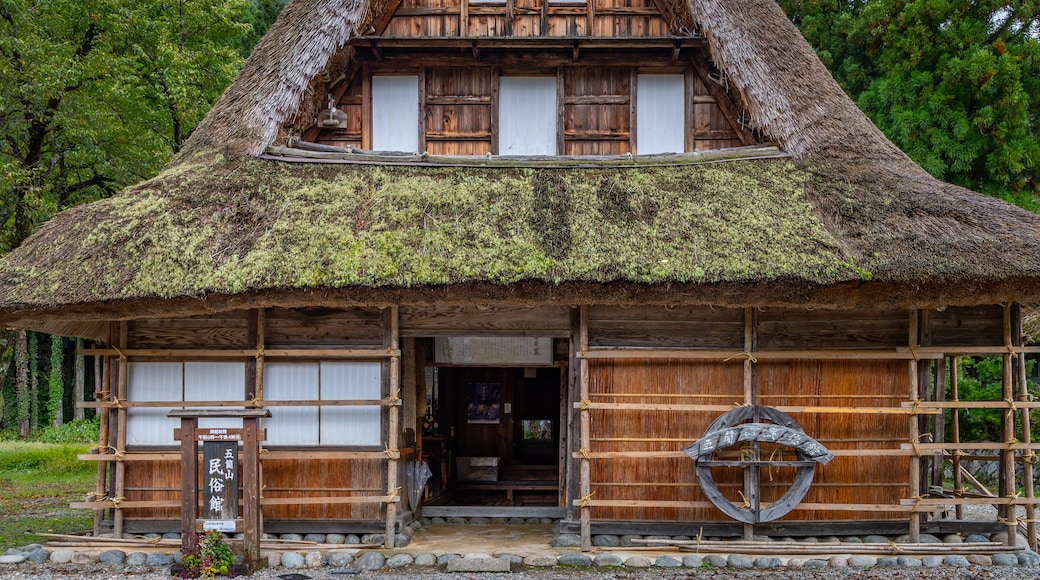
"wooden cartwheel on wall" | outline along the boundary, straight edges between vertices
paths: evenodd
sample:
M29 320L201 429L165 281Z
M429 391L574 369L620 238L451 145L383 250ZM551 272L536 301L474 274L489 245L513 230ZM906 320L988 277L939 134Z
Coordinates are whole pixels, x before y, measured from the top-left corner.
M818 467L816 478L805 499L785 520L786 535L799 527L793 522L825 522L833 529L869 529L873 520L879 533L910 533L913 542L920 537L923 514L931 515L949 505L983 503L998 505L1000 527L1014 533L1019 523L1008 506L1024 505L1029 535L1035 545L1032 454L1039 446L1029 440L1030 411L1038 405L1028 400L1022 354L1038 350L1021 345L1019 308L993 306L926 311L739 309L582 307L576 337L580 384L575 402L579 448L571 455L578 466L577 493L571 504L580 520L583 549L590 549L594 520L597 533L667 533L696 535L729 520L705 498L682 448L694 441L715 418L739 405L764 404L794 416L806 432L828 447L836 457L829 465ZM957 374L952 372L951 400L945 400L947 375L961 355L1003 356L1004 400L957 402ZM964 493L957 454L969 449L999 449L1001 499L981 499ZM960 442L956 410L971 408L1006 409L1003 442ZM942 463L949 454L954 458L954 499L925 497L928 485L942 485ZM792 482L794 469L777 469L762 487L763 502L775 501ZM740 473L718 473L714 479L733 503L742 505ZM953 441L943 442L943 409L952 409ZM1016 463L1021 461L1023 497L1014 494Z

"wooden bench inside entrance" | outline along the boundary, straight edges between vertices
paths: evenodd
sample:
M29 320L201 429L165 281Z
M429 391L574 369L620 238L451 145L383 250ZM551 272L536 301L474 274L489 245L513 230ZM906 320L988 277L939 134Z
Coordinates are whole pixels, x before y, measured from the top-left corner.
M492 481L470 481L460 480L455 483L455 489L459 491L504 491L506 495L506 500L511 503L514 501L514 492L533 491L559 491L558 468L555 466L510 465L512 466L501 466L498 480Z

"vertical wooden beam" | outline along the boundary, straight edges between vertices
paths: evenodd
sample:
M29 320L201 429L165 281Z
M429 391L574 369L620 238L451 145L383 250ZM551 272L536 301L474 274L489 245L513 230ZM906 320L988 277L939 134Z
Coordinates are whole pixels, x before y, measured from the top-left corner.
M1012 318L1011 305L1005 305L1003 309L1003 327L1004 341L1009 350L1003 357L1002 396L1005 401L1013 401L1015 396L1013 383L1014 379L1012 349L1014 345L1012 339ZM1010 449L1000 451L1001 483L1001 496L1010 499L1016 495L1015 476L1015 462L1014 451ZM1017 539L1017 505L1006 505L1003 516L1007 527L1007 546L1014 546ZM1016 419L1014 411L1009 408L1002 416L1003 440L1010 447L1016 440L1015 433Z
M694 135L695 111L695 107L694 103L696 94L695 85L695 73L690 67L686 67L684 71L684 121L684 151L690 152L695 150Z
M504 26L505 28L505 36L512 36L513 32L513 28L515 5L515 0L506 0L506 14Z
M112 387L111 364L111 357L105 355L102 362L102 373L99 380L95 377L95 400L106 402L111 400ZM98 410L99 422L99 443L98 453L103 454L109 453L109 438L110 410L102 408ZM95 494L95 501L106 496L106 482L108 475L108 461L98 461ZM100 526L104 516L104 509L94 509L94 527L93 534L96 538L100 533ZM114 343L113 337L115 330L110 322L109 327L107 344L110 345Z
M461 37L468 37L469 15L469 0L461 0L460 5L459 35Z
M426 137L427 131L426 96L426 67L419 67L418 72L418 152L420 154L426 152L427 144Z
M566 517L573 521L580 519L575 499L580 497L580 460L575 457L572 451L577 451L576 447L580 448L580 420L576 405L581 399L580 390L581 352L580 311L579 307L571 307L569 314L569 358L567 400L566 411L566 424L568 439L565 456L563 463L567 468L566 475L567 482L565 492Z
M633 155L638 154L637 131L638 122L637 107L638 73L636 67L630 67L629 97L630 133L629 143L630 151Z
M541 0L541 9L539 31L540 36L548 36L549 3L549 0Z
M248 564L260 562L260 543L263 532L260 503L259 456L259 425L260 419L252 417L244 417L243 422L242 480L243 498L243 546L244 562ZM265 561L260 565L266 565Z
M1035 455L1031 450L1025 450L1022 457L1023 467L1022 478L1024 495L1028 500L1035 497L1033 480ZM1018 400L1026 402L1031 400L1026 373L1026 362L1024 353L1015 357L1015 366L1018 389ZM1030 548L1035 551L1037 547L1036 505L1030 503L1025 506L1027 538ZM1021 305L1015 303L1012 308L1012 324L1011 329L1012 341L1015 346L1023 346L1022 327L1022 316ZM1022 442L1028 445L1031 441L1031 409L1025 407L1021 412L1022 434Z
M754 364L750 355L755 347L755 310L751 308L744 308L744 350L747 355L743 363L744 404L753 405L757 403L754 378L755 369ZM761 496L759 487L761 479L760 469L757 465L744 469L744 489L748 491L750 508L757 518L761 508ZM744 541L754 541L754 525L750 523L743 523ZM760 446L757 441L752 444L754 455L754 460L760 460ZM757 423L760 419L757 409L752 419Z
M596 0L586 0L587 9L586 14L587 21L585 33L585 36L594 36L594 30L596 15L596 8L595 4Z
M565 87L566 76L564 72L565 68L561 66L557 70L557 133L556 137L557 141L557 155L562 155L566 154L565 131L565 98L566 94Z
M911 495L916 497L921 495L920 471L921 461L919 455L912 455L910 459L909 486ZM918 365L916 359L910 359L908 363L909 393L910 400L915 401L920 400ZM909 343L912 350L919 344L919 310L912 310L910 316ZM909 517L909 534L911 543L918 543L920 539L920 513L914 510ZM911 442L917 442L920 436L919 417L912 414L909 418L909 437Z
M959 400L959 357L949 357L950 391L950 399L955 402ZM961 471L961 450L955 449L953 453L952 467L953 477L953 492L958 495L963 493L963 483ZM959 409L955 407L951 409L951 441L955 444L960 443L959 423ZM955 518L961 521L964 517L964 506L958 503L955 507Z
M500 72L499 67L495 66L491 68L491 83L490 126L491 137L490 152L495 155L500 154L499 145L499 102L500 80Z
M361 70L362 78L362 149L368 150L372 149L373 138L372 117L373 113L372 102L372 82L370 66L366 63L364 63Z
M588 505L584 505L591 496L591 469L590 460L582 454L580 461L580 493L583 504L580 508L581 549L586 552L591 551L591 510ZM583 305L579 311L579 345L581 356L579 364L579 391L580 399L583 403L589 400L589 366L588 359L584 355L588 350L589 341L588 328L588 307ZM583 407L580 412L580 447L582 451L590 451L590 410Z
M389 398L397 402L388 406L389 421L387 449L387 494L392 499L386 503L386 534L385 546L388 550L395 547L397 504L400 500L398 485L399 453L398 437L400 420L400 398L402 394L400 375L400 358L399 307L395 305L384 310L385 327L387 331L385 343L387 347L398 353L390 358L389 387Z
M75 345L76 352L74 362L74 393L73 397L74 401L74 420L81 420L85 419L85 409L79 404L84 401L85 379L85 356L79 353L84 349L84 340L77 337Z
M935 371L934 394L935 401L941 402L946 400L946 381L947 369L946 365L947 359L944 357L935 362ZM931 480L931 486L943 486L943 472L944 458L941 454L933 457ZM938 443L944 442L945 420L943 414L934 415L933 438L933 442Z
M119 406L117 410L116 430L116 453L124 454L126 450L127 428L127 408ZM119 356L116 397L121 401L127 400L128 384L128 359L124 356ZM125 471L126 463L122 461L116 461L115 468L114 499L124 500L125 486ZM122 320L119 324L118 337L118 346L122 351L128 348L128 323ZM123 529L123 513L121 509L116 509L114 514L113 527L113 536L118 539L122 537Z
M255 381L253 387L253 399L263 404L264 376L266 336L265 330L266 322L266 308L258 308L256 312L255 347L257 351L255 358ZM257 494L258 499L263 497L263 468L262 464L258 459L257 464ZM262 538L263 530L263 512L258 502L256 517L258 527ZM262 447L262 441L259 437L259 433L264 433L263 428L264 421L260 419L257 424L258 434L256 443L258 452Z
M180 464L181 470L181 514L182 552L187 553L193 550L195 544L194 535L188 532L194 531L198 512L198 452L196 438L198 419L193 417L182 417L180 429L175 433L180 442L181 458Z

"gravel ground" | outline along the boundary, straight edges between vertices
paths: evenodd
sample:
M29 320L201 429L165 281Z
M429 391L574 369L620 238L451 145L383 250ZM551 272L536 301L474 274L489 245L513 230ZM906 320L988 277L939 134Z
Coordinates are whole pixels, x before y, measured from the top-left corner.
M1033 568L988 566L959 569L945 567L926 569L891 568L855 569L828 568L816 569L778 568L766 570L701 569L684 569L680 571L653 569L598 570L594 568L548 569L523 568L510 574L508 580L674 580L694 578L725 580L780 578L826 580L833 580L849 578L887 580L984 580L1017 580L1040 579L1040 569ZM39 564L0 565L0 580L114 579L153 580L167 580L171 578L168 568L143 568L136 570L120 566L92 565L63 565L47 563ZM332 568L292 571L281 568L263 570L249 577L258 580L284 580L285 576L295 573L317 580L360 578L369 580L503 580L503 574L474 573L449 574L428 569L408 568L392 573L365 572L354 576L334 574Z

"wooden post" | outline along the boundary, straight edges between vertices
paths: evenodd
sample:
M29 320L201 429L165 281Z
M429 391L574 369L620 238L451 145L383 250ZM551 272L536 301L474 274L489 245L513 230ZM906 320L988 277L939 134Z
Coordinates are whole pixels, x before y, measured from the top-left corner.
M266 566L266 561L261 562L260 553L260 543L262 534L261 510L259 501L260 495L259 470L259 417L244 417L243 422L243 461L241 467L243 498L243 559L246 564L256 562L260 566Z
M117 408L116 433L116 453L122 454L126 452L127 424L127 409L121 406ZM119 401L126 401L128 392L128 359L120 355L118 365L117 385L116 396ZM116 460L115 468L114 499L120 501L124 500L125 486L125 462ZM113 524L113 536L118 539L122 537L123 529L123 515L122 510L117 508L114 513ZM128 345L128 323L122 320L119 324L118 348L126 349Z
M580 511L581 549L586 552L591 551L591 508L586 504L591 495L591 468L590 461L583 453L580 462L580 494L582 503ZM588 349L589 342L588 329L588 306L581 306L579 313L579 345L581 356L579 364L579 390L580 400L583 404L589 400L589 363L584 354ZM590 451L590 410L583 407L580 412L579 438L580 451L585 452Z
M912 455L910 459L909 488L913 497L921 496L920 471L921 460L919 455ZM909 374L909 394L911 401L920 400L918 366L916 359L908 360ZM909 340L912 349L919 345L919 310L912 310L910 319ZM914 510L909 517L909 525L910 543L916 543L920 541L920 513ZM909 415L909 437L911 442L918 442L920 434L918 415Z
M390 549L395 547L397 504L400 500L400 495L398 487L398 473L399 463L398 438L400 418L400 398L402 394L400 375L400 355L390 357L389 395L390 400L395 402L388 406L389 420L387 450L387 494L390 498L386 504L385 548ZM395 305L388 308L385 314L388 318L386 326L388 330L386 344L388 348L394 351L399 351L400 347L399 328L399 307Z
M197 417L181 417L181 428L175 433L175 437L179 440L181 448L181 526L182 540L181 544L182 554L192 552L196 546L194 534L195 524L198 514L198 455L196 439L196 434L198 421Z
M955 495L963 494L963 483L961 471L961 450L956 448L953 452L953 490ZM959 401L959 357L950 357L950 392L952 401ZM954 444L960 444L959 423L959 409L955 407L951 411L951 439ZM962 504L956 504L955 509L955 518L961 521L964 517L964 509Z
M76 338L76 349L74 371L74 393L73 397L74 401L74 420L81 420L85 419L85 408L78 404L84 401L85 381L85 356L79 353L84 347L84 340L80 338Z
M1001 451L1000 456L1001 478L1001 497L1011 499L1016 495L1015 482L1015 467L1014 452L1009 446L1016 442L1015 431L1016 420L1014 411L1010 407L1002 416L1003 438L1010 448ZM1010 305L1006 305L1003 309L1003 321L1004 341L1009 350L1003 357L1002 396L1005 401L1013 401L1015 396L1013 384L1014 380L1012 349L1014 345L1012 339L1012 314ZM1017 539L1017 506L1011 504L1004 506L1003 515L1007 528L1007 546L1014 546Z
M1029 499L1034 498L1034 464L1036 455L1030 450L1025 450L1023 454L1023 472L1022 477L1024 496ZM1026 362L1024 353L1016 357L1016 365L1018 389L1018 401L1031 401L1026 374ZM1030 503L1025 506L1027 536L1030 549L1037 550L1037 532L1035 519L1036 513L1036 506ZM1022 330L1022 314L1020 304L1014 304L1012 312L1012 334L1013 344L1021 347L1023 343ZM1022 435L1022 443L1031 444L1031 409L1024 407L1021 411Z
M940 402L945 401L946 388L946 358L944 357L935 362L934 400ZM943 471L944 459L942 455L935 455L932 460L931 486L943 486ZM944 442L945 423L943 414L938 414L933 417L934 421L932 430L933 436L933 442L938 443Z
M103 360L100 382L96 376L95 395L95 400L106 402L110 401L111 391L111 357L105 356ZM110 412L108 409L98 409L99 423L99 435L98 454L108 453ZM109 461L98 461L95 494L94 500L99 500L106 495L106 484ZM104 515L104 509L94 509L93 535L97 537L101 533L100 528ZM109 327L109 345L112 341L112 329L110 324Z
M761 473L760 467L756 465L744 469L744 489L748 491L750 507L757 520L761 507L761 498L759 487ZM750 356L746 356L743 365L744 405L752 405L756 403L754 379L754 366ZM753 308L744 308L744 351L750 355L754 346L754 326L755 320ZM745 541L752 541L754 537L754 523L743 523L743 535ZM760 444L754 441L753 446L754 455L753 460L759 461ZM752 419L755 423L761 421L757 409Z

